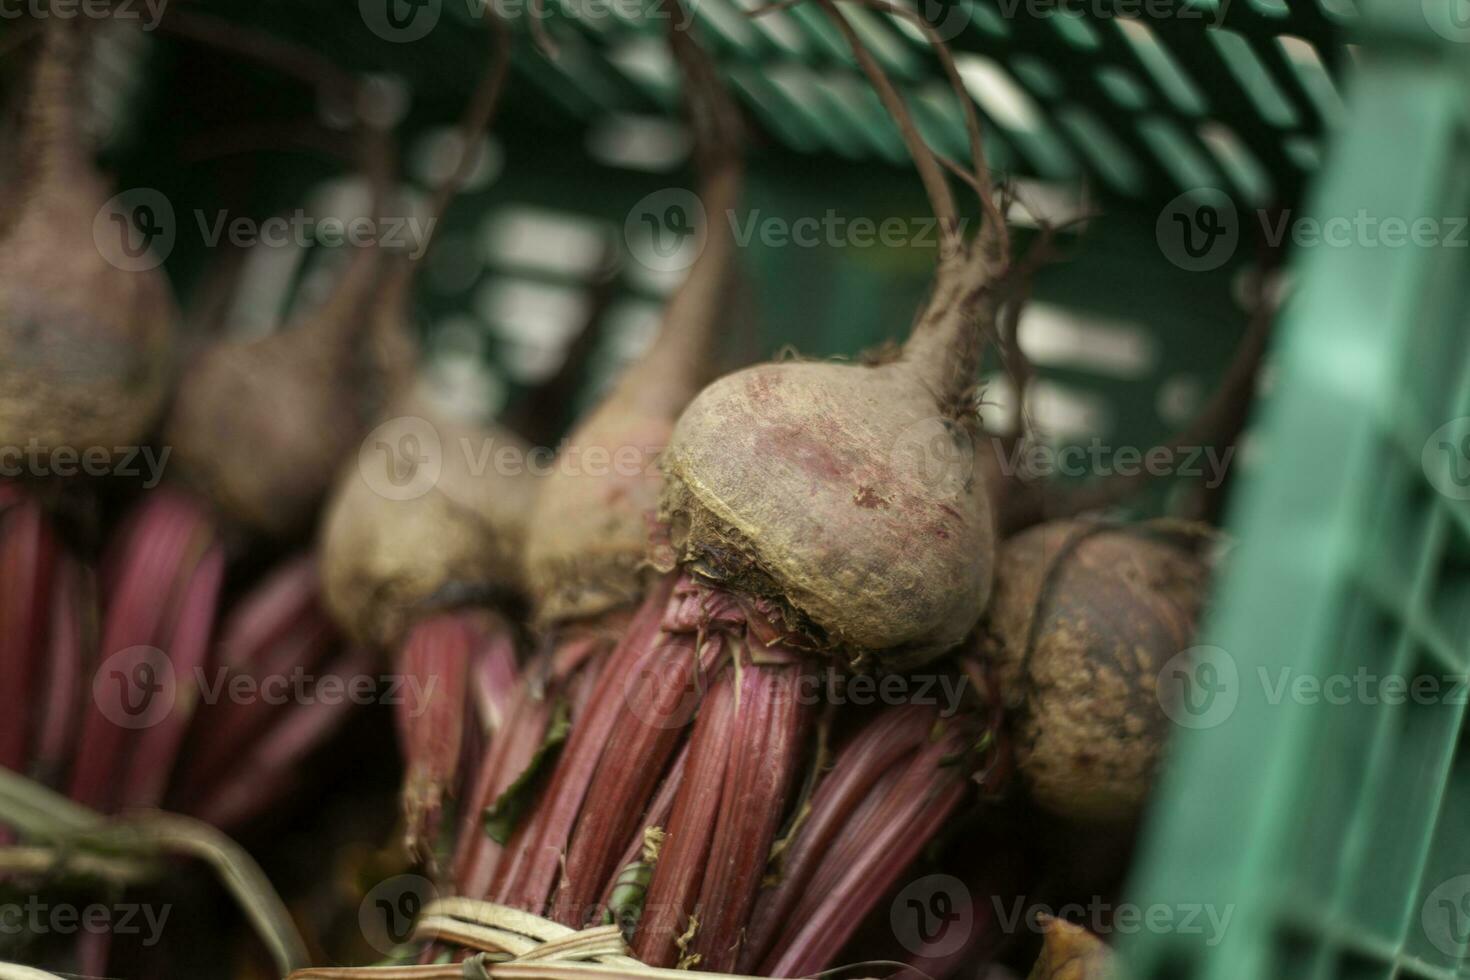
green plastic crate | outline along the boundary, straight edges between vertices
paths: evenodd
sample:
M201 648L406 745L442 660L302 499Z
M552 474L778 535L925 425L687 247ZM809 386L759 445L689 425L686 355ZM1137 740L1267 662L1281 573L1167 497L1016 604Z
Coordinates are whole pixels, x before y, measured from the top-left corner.
M1470 419L1470 245L1463 224L1470 207L1470 105L1466 49L1384 20L1387 30L1352 87L1350 119L1315 190L1310 214L1434 217L1447 232L1442 248L1326 247L1298 250L1299 291L1281 328L1277 384L1258 424L1261 464L1241 489L1229 525L1240 541L1206 632L1210 675L1192 677L1199 729L1179 733L1169 778L1153 804L1146 847L1129 893L1141 904L1206 905L1234 913L1223 940L1211 948L1200 935L1148 934L1128 944L1128 978L1447 978L1470 976L1470 835L1470 756L1462 750L1466 676L1470 658ZM1275 698L1283 669L1324 683Z

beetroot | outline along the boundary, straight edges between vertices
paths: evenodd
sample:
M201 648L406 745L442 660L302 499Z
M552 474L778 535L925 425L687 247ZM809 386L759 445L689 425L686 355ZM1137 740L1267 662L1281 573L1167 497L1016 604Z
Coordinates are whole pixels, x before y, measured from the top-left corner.
M938 286L904 354L868 368L794 363L748 369L707 387L680 417L664 457L663 540L652 549L656 565L673 577L650 595L607 660L537 805L494 864L489 897L576 927L597 919L627 874L648 879L643 915L616 908L637 957L647 964L729 971L746 956L767 956L782 969L819 968L835 952L833 910L878 896L964 796L970 744L955 725L956 743L916 753L906 776L880 754L867 754L852 777L861 786L885 785L860 808L871 817L870 849L853 837L841 863L819 879L799 872L780 901L810 900L811 929L778 936L764 919L759 951L744 946L778 830L806 769L816 699L800 696L816 669L833 660L899 666L929 661L968 634L989 594L992 534L984 491L971 479L932 484L906 465L908 444L943 432L961 452L972 452L978 425L973 395L980 336L999 299L992 279L1004 268L1005 232L994 219L973 248L962 241L942 174L934 191L946 232ZM630 553L622 568L601 561L595 529L614 526L608 512L624 499L614 488L598 499L589 481L583 499L603 509L576 516L583 543L554 549L531 540L530 554L566 556L546 563L539 580L554 612L596 611L639 591L640 558ZM927 177L939 170L895 95L892 106ZM639 848L663 835L651 869L637 869ZM691 80L690 39L676 31L674 45ZM887 94L886 82L853 36L853 48ZM946 773L938 761L954 754L961 761Z
M704 388L679 419L663 461L666 482L660 510L671 535L663 566L682 565L695 609L670 611L666 632L693 618L706 638L722 637L728 657L688 683L696 693L719 681L721 669L742 677L805 670L827 656L894 669L927 663L968 635L990 594L993 533L985 490L972 475L979 420L973 395L982 335L993 328L1006 261L1007 235L990 195L978 131L972 128L972 149L986 222L973 246L960 236L952 200L937 160L918 136L905 106L833 3L823 3L901 127L945 230L935 288L902 352L870 366L788 363L747 368ZM652 966L688 962L719 973L735 967L752 935L745 929L778 820L789 806L794 747L807 720L802 713L771 714L782 701L775 682L740 697L716 751L730 751L730 770L714 820L682 819L677 803L666 830L670 839L707 840L709 863L695 875L683 863L660 859L648 890L659 917L634 934L633 951ZM591 881L606 873L602 844L587 823L592 813L638 809L614 805L632 785L616 753L627 731L664 724L634 702L624 714L589 792L589 811L572 838L558 917L566 922ZM895 844L924 839L943 821L911 823L896 815L873 830L883 845L849 867L845 896L870 872L880 883L901 855ZM972 460L957 480L932 480L904 464L906 444L919 432L936 429L951 438L957 457ZM793 936L774 969L818 966L837 951L817 928ZM679 675L689 657L649 663L658 691L687 690ZM906 802L926 800L943 776L931 761L902 792ZM660 740L650 740L646 750L632 755L651 768L669 756ZM762 740L743 734L769 716L780 721ZM692 742L687 772L701 772L706 756ZM766 779L745 783L747 767L769 769ZM953 78L952 64L936 38L936 48ZM813 897L835 888L811 884ZM707 723L701 712L694 735Z
M401 641L417 615L468 599L484 599L517 592L521 579L521 556L525 519L536 484L529 470L501 471L492 462L484 473L477 466L487 445L491 455L503 446L521 455L527 448L508 433L450 421L423 399L396 402L397 417L379 430L391 445L389 457L365 443L361 458L350 463L339 481L322 523L322 578L327 602L334 616L359 642L389 649ZM397 453L399 438L410 439L422 432L428 458ZM385 496L394 486L383 478L384 467L394 467L404 495Z
M358 244L329 299L274 335L251 341L220 341L187 367L164 433L182 477L206 495L227 522L278 537L301 530L311 520L340 463L360 438L366 420L364 389L373 383L361 368L360 342L379 286L383 247L377 243ZM390 179L382 138L370 131L364 138L375 191L375 214L381 214Z
M613 464L595 476L557 465L538 490L527 532L525 565L536 618L552 640L547 652L528 667L516 696L517 715L503 742L485 757L462 820L454 867L456 889L472 897L490 896L543 912L555 888L559 864L622 697L614 685L657 633L672 581L655 586L646 557L648 533L656 514L662 478L649 459L668 441L675 419L704 379L732 270L734 243L719 217L737 205L744 172L738 145L739 117L689 37L674 36L675 55L686 80L700 172L700 199L712 221L702 252L668 303L655 341L566 439L562 459L602 452ZM563 705L575 724L535 808L517 823L507 851L482 826L484 812L497 804L536 755L557 705ZM634 617L632 608L652 589L653 596Z
M823 2L897 122L924 180L944 233L933 290L899 356L868 366L821 363L764 364L724 377L701 392L680 419L662 463L667 477L661 511L670 525L674 557L707 580L776 602L784 626L816 647L849 658L870 657L895 670L920 665L963 639L988 601L992 575L993 529L986 490L973 465L980 429L974 394L982 336L993 334L1007 259L1008 235L991 195L977 130L972 129L972 150L985 220L975 243L963 240L949 189L937 159L919 137L903 102L832 2ZM909 462L912 443L939 433L953 441L954 478L934 479ZM942 44L935 43L942 60L952 70Z
M1046 808L1064 816L1092 820L1125 820L1137 815L1148 792L1169 725L1157 695L1156 677L1167 661L1190 647L1208 583L1207 565L1195 554L1195 541L1156 525L1120 526L1073 521L1039 525L1006 542L999 565L996 596L988 619L1007 700L1014 705L1017 761L1033 796Z
M321 526L321 572L326 601L335 618L357 641L378 651L395 650L396 669L427 695L428 704L399 705L399 730L408 770L402 798L406 846L416 859L433 868L440 815L446 796L453 795L462 757L478 750L478 733L465 723L478 700L475 680L484 678L483 661L513 658L515 635L508 620L493 610L520 592L525 522L537 480L526 463L529 448L509 432L449 417L430 401L411 392L416 347L406 327L413 276L422 260L393 255L386 269L386 284L367 326L370 353L390 394L380 424L361 443L358 456L338 476ZM436 225L476 161L472 150L495 113L508 71L510 50L507 28L492 16L489 29L494 46L489 67L467 110L461 133L462 155L455 174L437 190L431 209Z
M108 193L82 142L80 117L84 103L80 75L85 60L89 30L87 17L47 17L26 103L18 185L10 190L18 212L6 225L0 248L5 260L0 269L0 446L116 451L138 443L152 423L166 394L177 314L167 283L149 252L131 253L135 229L126 223L134 217L106 210ZM118 249L118 234L128 240Z

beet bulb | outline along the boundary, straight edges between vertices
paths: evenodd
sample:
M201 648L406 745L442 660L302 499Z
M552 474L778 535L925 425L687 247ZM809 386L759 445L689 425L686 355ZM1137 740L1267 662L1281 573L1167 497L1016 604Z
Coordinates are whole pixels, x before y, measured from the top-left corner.
M874 365L771 362L722 377L699 394L677 423L663 461L666 481L662 505L676 559L707 580L778 603L787 629L805 634L811 644L853 658L870 656L891 670L920 665L960 643L989 600L995 536L987 489L974 460L982 445L975 391L982 337L993 332L1007 260L1007 231L988 193L981 193L987 218L973 243L960 236L950 193L935 159L914 130L906 108L834 7L833 20L845 32L907 138L945 232L933 289L899 354ZM928 452L942 442L940 473L916 460L915 451ZM976 135L977 183L988 180Z
M310 522L342 461L355 446L365 428L364 391L372 382L362 369L361 338L378 290L383 247L379 242L354 243L345 270L325 301L268 337L247 341L224 340L211 346L187 368L170 414L165 435L182 478L210 499L225 519L238 526L279 538L300 530ZM369 131L366 137L377 215L390 179L380 136Z
M19 208L0 241L0 435L0 446L114 451L139 442L155 419L168 388L177 314L167 282L124 214L108 208L108 192L82 141L80 118L84 101L80 77L86 56L88 29L85 17L47 17L25 107L19 186L13 190Z
M997 645L1002 687L1015 712L1017 762L1033 797L1045 808L1063 816L1092 821L1122 821L1135 817L1145 801L1170 726L1157 694L1157 676L1167 662L1190 647L1208 584L1208 568L1192 547L1196 542L1146 524L1133 527L1068 521L1038 525L1009 540L1002 549L989 629Z

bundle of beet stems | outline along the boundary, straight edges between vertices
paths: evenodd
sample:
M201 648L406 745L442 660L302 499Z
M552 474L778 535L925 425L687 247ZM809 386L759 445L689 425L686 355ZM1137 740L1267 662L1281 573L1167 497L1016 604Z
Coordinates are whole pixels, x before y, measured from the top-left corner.
M343 722L350 700L235 698L229 693L244 674L258 682L304 672L316 686L363 672L363 651L343 647L319 603L314 562L306 555L289 558L242 588L226 586L227 537L248 548L263 526L218 493L205 503L168 484L150 491L95 544L96 484L81 479L7 483L0 490L0 658L11 679L0 696L9 721L0 740L0 763L105 814L166 805L230 829L278 806L301 773L304 755ZM81 137L81 84L91 27L87 18L48 17L42 27L24 121L19 213L0 248L11 261L0 275L0 344L6 368L21 369L0 407L0 443L49 451L135 446L146 436L166 395L176 310L160 272L128 267L92 244L92 223L106 196ZM362 318L363 291L373 280L376 257L365 250L354 257L331 299L283 335L295 350L350 351L353 336L341 324ZM238 421L183 455L244 460L262 474L258 428ZM83 973L104 973L109 943L105 934L88 933L78 954ZM175 421L215 409L185 388L172 410ZM230 363L233 346L221 343L202 362ZM8 811L0 816L9 840L21 829ZM51 509L84 517L57 523Z
M600 451L615 460L636 449L640 462L593 478L556 466L538 491L529 521L525 563L538 621L548 639L543 651L525 670L508 711L507 724L483 759L463 812L452 869L455 893L475 897L490 895L540 910L554 887L554 874L611 726L621 693L605 689L657 635L662 606L656 598L639 608L650 588L646 541L662 483L649 457L667 443L677 417L704 381L731 278L734 245L722 217L738 203L742 179L738 114L687 33L673 32L674 52L686 83L701 181L699 195L709 221L702 252L668 303L653 344L566 440L562 456ZM667 602L671 583L660 582L651 591Z
M734 202L740 170L728 147L732 111L691 38L677 30L671 39L695 107L705 209L714 219L701 258L671 303L653 348L569 441L583 447L645 446L667 432L661 482L551 478L539 496L526 546L541 621L555 638L546 657L534 664L469 801L453 871L460 898L430 907L418 935L483 951L471 963L380 968L383 976L461 976L475 965L494 976L596 972L650 975L672 966L796 976L822 969L837 956L862 919L963 803L993 739L988 711L945 719L922 705L900 705L872 714L815 710L802 691L822 666L894 671L930 666L970 633L990 593L993 534L985 493L976 481L935 485L898 463L904 433L932 422L952 433L957 452L973 452L979 426L974 389L982 335L992 331L1009 250L1005 225L992 197L975 114L947 52L921 20L965 108L975 171L961 174L979 195L985 218L978 240L966 242L941 161L920 139L903 102L832 2L825 7L896 120L945 229L936 286L902 351L869 366L785 362L745 369L708 386L677 414L696 386L698 360L716 318L732 245L717 224ZM649 560L648 521L655 499L659 525ZM570 734L547 722L563 710L571 715ZM316 970L301 976L350 976L353 971ZM649 586L644 572L650 563L664 574Z
M224 569L223 549L201 511L173 489L155 490L115 529L96 569L62 544L42 499L69 502L90 493L86 484L39 483L33 488L11 483L0 503L0 545L7 573L0 582L5 664L11 669L2 764L68 788L76 800L105 810L162 803L194 699L188 693L210 656ZM143 438L162 396L155 386L173 349L152 340L177 317L161 277L152 269L133 271L110 264L91 246L84 249L72 240L92 237L92 215L102 208L102 191L80 137L78 90L90 29L85 19L53 17L47 19L31 79L24 143L21 213L4 244L5 255L29 259L71 242L81 259L81 281L62 287L13 262L0 280L0 342L8 350L7 365L22 365L27 385L42 377L52 362L69 365L47 392L28 394L24 384L9 385L0 423L6 443L49 450L127 446ZM285 566L242 603L225 634L219 665L228 669L266 654L292 629L304 636L300 652L326 653L332 644L296 561ZM127 384L79 368L92 347L110 350ZM208 785L192 786L198 808L225 823L245 813L217 810ZM167 672L166 697L149 703L149 689L128 690L132 679L161 681ZM287 774L279 764L251 774L279 780ZM33 415L45 404L51 420L43 427ZM272 795L257 788L251 799L268 804ZM53 253L54 268L66 267Z
M395 673L411 680L416 699L402 698L395 707L406 772L402 795L405 846L418 861L434 867L443 806L458 790L463 759L477 757L487 737L503 718L516 667L517 636L508 610L521 588L520 555L533 485L529 470L477 472L474 463L488 447L490 457L505 447L524 454L528 448L511 432L453 418L412 390L414 345L405 328L410 291L419 260L394 255L372 320L378 355L393 378L382 411L396 479L403 485L423 480L416 493L388 495L357 460L349 461L335 481L322 526L321 565L327 605L348 634L375 651L391 651ZM429 210L436 225L478 161L476 146L498 107L509 70L509 32L494 14L488 18L492 48L485 73L461 123L461 157L455 172L438 188ZM425 456L398 452L404 438L417 442L425 432L438 447Z

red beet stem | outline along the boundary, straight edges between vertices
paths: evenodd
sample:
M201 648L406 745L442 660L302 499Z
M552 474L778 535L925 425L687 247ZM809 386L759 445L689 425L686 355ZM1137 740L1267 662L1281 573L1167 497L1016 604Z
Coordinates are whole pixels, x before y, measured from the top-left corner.
M399 656L399 668L403 676L417 680L413 689L425 693L426 705L406 697L395 709L403 739L406 773L402 796L406 845L417 857L429 859L438 828L444 796L453 791L453 780L458 771L468 697L468 671L474 639L464 613L449 613L428 618L413 627Z
M259 658L293 633L299 620L314 613L320 615L320 588L315 553L306 552L287 561L273 570L236 604L223 623L218 660L221 666L244 667L255 664Z
M496 901L540 913L547 907L572 832L623 702L622 679L652 647L673 588L673 577L667 577L649 595L603 667L584 714L575 725L541 800L513 834L505 859L497 868L490 894Z
M200 561L183 589L177 620L171 632L160 645L167 653L177 679L178 691L169 712L156 723L140 732L121 792L121 804L127 807L153 807L160 804L198 698L197 681L209 650L225 564L223 549L216 544Z
M618 715L587 794L587 802L567 849L565 879L555 902L553 918L564 924L578 927L586 921L609 878L618 873L615 863L628 839L633 835L670 760L687 735L688 722L699 705L699 690L726 654L727 644L722 633L709 636L701 650L697 635L662 633L650 655L629 675L609 671L615 684L626 685L630 676L641 679L631 691L625 687L618 698Z
M480 729L486 736L492 736L504 727L517 689L517 652L513 633L508 623L498 623L483 636L471 666L471 693Z
M244 765L232 771L190 809L194 815L216 826L227 828L238 827L275 806L301 781L305 758L339 729L356 706L348 697L321 703L291 705L270 731L241 753ZM377 660L377 653L362 647L346 651L323 674L348 679L371 672Z
M793 908L806 892L811 879L835 838L880 780L923 745L933 724L932 714L916 706L890 708L861 728L839 752L830 772L814 793L808 818L787 851L778 882L768 891L762 893L751 917L739 972L753 972L779 934L788 928Z
M52 580L56 546L38 502L24 500L0 516L0 671L4 671L5 683L0 686L0 711L4 712L5 724L0 726L0 765L24 772L28 758L36 678L40 674L52 600Z
M958 746L946 740L932 745L916 755L901 777L887 784L887 793L873 813L872 827L850 826L843 834L851 836L857 847L834 846L826 858L840 874L829 889L817 883L823 876L814 876L808 901L796 910L791 928L776 946L760 973L774 977L799 977L825 968L851 938L867 914L888 891L960 805L967 793L967 782L957 769L940 767L941 760Z
M84 680L84 667L95 639L95 584L89 570L75 559L63 554L58 568L51 612L51 633L45 670L44 692L35 748L33 752L32 770L40 781L51 787L59 786L64 776L87 691Z
M190 502L169 491L156 491L144 501L122 538L117 542L114 587L107 599L97 670L102 674L94 682L68 795L84 805L107 812L117 807L122 783L119 774L126 771L126 756L137 731L120 725L99 699L107 698L111 709L139 694L126 690L128 670L119 670L108 658L138 646L159 648L170 613L177 608L177 589L200 557L212 534L208 525ZM145 702L144 711L154 710Z
M625 850L616 867L624 869L641 860L645 845L643 830L651 827L668 828L677 794L687 771L691 750L691 745L687 742L669 769L644 818L638 832ZM602 895L602 905L607 906L619 880L615 878L609 882Z
M502 853L502 847L487 835L482 825L485 810L506 792L530 762L543 741L550 722L552 704L536 696L524 679L512 697L504 722L492 740L463 809L457 847L451 868L457 894L478 899L487 893Z
M734 969L743 939L745 926L765 872L774 837L790 802L790 794L802 749L807 710L798 697L801 667L747 665L743 672L732 751L712 852L698 903L702 918L693 949L701 957L700 968L723 973Z
M26 143L18 157L22 165L22 179L33 186L46 181L63 181L86 163L80 148L80 130L77 107L83 100L79 91L78 68L86 53L86 35L85 18L50 16L43 21L42 46L35 64L25 114Z
M662 968L675 965L680 956L678 941L688 927L688 917L703 878L715 830L721 794L736 742L732 738L736 712L735 680L732 670L727 670L704 699L690 744L689 761L670 816L667 834L646 896L644 909L633 944L633 954L649 965Z
M221 692L217 701L201 705L191 728L187 761L177 780L179 791L193 796L229 773L242 747L267 728L282 706L274 696L266 697L272 678L293 678L297 671L315 671L336 647L339 637L322 609L311 609L297 619L289 635L278 637L270 649L250 653L243 666L231 669L216 661L205 680ZM242 700L230 696L230 685L241 676L254 679L254 695Z

